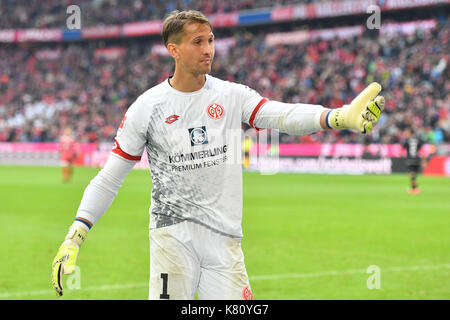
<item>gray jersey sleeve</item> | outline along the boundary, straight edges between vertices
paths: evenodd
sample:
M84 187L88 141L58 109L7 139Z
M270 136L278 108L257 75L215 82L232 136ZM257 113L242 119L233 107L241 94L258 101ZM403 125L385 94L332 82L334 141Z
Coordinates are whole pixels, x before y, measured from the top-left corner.
M114 147L104 167L96 176L85 189L80 205L77 212L77 217L86 219L92 223L96 223L109 207L113 201L124 179L136 163L140 159L146 144L146 134L148 123L148 112L142 98L138 98L130 107L127 111L120 125L116 136L114 140Z
M254 90L247 86L241 84L233 83L232 86L233 93L236 97L238 105L241 107L241 115L242 121L254 128L254 122L256 115L258 111L264 103L268 101L268 99L263 97L258 93Z
M258 128L277 129L284 133L292 135L302 135L316 132L323 130L320 124L320 118L323 112L329 110L319 105L303 104L299 103L293 104L274 101L266 101L256 113L254 121L254 127Z
M138 98L130 107L127 111L117 132L114 142L115 142L112 152L128 160L136 161L140 160L145 147L147 138L148 116L148 109L145 105L142 98Z
M320 123L320 118L323 112L329 110L320 105L296 103L296 104L272 101L259 95L255 90L243 85L235 84L234 91L238 97L238 101L242 107L242 122L249 124L251 127L261 129L276 129L288 134L295 135L299 135L308 134L322 130Z
M111 153L104 167L91 181L85 190L79 207L77 213L77 217L86 219L94 225L106 211L112 203L123 181L135 164L137 162L128 160Z

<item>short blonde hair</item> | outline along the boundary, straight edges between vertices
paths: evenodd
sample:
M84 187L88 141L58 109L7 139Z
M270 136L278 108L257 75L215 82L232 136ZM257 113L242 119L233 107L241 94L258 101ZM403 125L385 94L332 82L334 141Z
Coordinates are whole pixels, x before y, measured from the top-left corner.
M173 43L179 44L185 34L184 26L193 23L202 23L207 25L213 30L212 24L206 16L202 13L196 10L182 11L175 10L170 13L163 22L162 33L164 44L167 48L168 43L172 42Z

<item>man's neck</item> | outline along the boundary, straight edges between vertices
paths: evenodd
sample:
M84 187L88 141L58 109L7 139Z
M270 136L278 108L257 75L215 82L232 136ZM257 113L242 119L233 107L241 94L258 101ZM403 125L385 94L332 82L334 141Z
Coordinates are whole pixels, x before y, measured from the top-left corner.
M190 74L185 74L181 75L175 71L173 77L169 79L170 85L175 89L182 92L192 92L200 90L204 85L207 77L203 74L196 75Z

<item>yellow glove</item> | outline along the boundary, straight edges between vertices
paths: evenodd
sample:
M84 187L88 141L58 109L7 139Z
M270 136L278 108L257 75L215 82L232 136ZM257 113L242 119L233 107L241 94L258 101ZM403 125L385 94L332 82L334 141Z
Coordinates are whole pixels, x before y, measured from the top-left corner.
M326 123L330 128L339 129L350 129L357 130L364 134L369 133L377 122L383 109L384 109L385 100L383 96L377 96L382 89L381 85L375 82L373 82L360 93L351 103L340 108L331 110L327 116Z
M68 233L65 238L65 240L60 247L53 261L52 266L52 282L58 296L63 296L63 284L62 277L63 273L66 274L71 274L74 270L80 246L84 241L87 235L88 228L81 223L76 221L70 228Z

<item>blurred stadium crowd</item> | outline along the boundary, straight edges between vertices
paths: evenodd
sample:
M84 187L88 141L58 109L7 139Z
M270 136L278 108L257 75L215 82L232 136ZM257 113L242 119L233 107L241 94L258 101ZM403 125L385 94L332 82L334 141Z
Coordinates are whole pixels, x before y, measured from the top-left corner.
M91 26L99 24L119 24L156 19L161 19L166 14L176 9L181 10L199 10L206 14L217 13L225 13L244 10L263 8L324 1L330 0L206 0L137 0L132 2L115 0L42 0L0 0L0 29L17 28L45 28L60 27L65 24L67 7L73 3L81 7L83 26Z
M449 42L449 19L445 18L430 32L417 32L414 36L378 37L370 34L350 39L318 40L292 45L267 45L266 38L267 30L261 29L258 33L240 30L233 33L234 45L226 51L216 54L211 75L227 80L245 84L272 100L320 104L326 107L335 108L347 103L371 81L382 83L387 102L386 111L371 135L364 136L347 131L326 131L303 137L282 136L281 142L399 143L402 139L406 128L411 127L430 143L438 144L450 140L450 119ZM57 141L64 127L72 126L80 142L111 142L123 116L130 104L144 91L167 78L173 71L174 65L170 57L152 51L153 44L160 45L160 40L134 38L109 45L127 50L111 58L97 53L106 43L95 41L33 46L21 45L1 45L0 50L0 142L44 142ZM172 10L173 3L182 9L186 7L205 10L205 6L219 5L220 1L158 1L148 2L160 11L149 10L142 19L152 18L154 14L161 18L163 12ZM35 1L26 14L33 16L33 10L47 10L52 13L52 7L69 1ZM99 8L106 5L120 11L123 2L110 1L98 1ZM252 0L239 1L240 5L256 6ZM237 1L230 1L230 10L243 9L236 5ZM2 28L13 22L1 18ZM124 20L104 21L108 23L123 22L129 18L124 16ZM10 5L10 1L0 1L2 7ZM115 20L113 13L101 15ZM42 7L33 9L36 3L41 3ZM26 7L27 1L16 1L21 3ZM279 0L280 5L290 2Z

